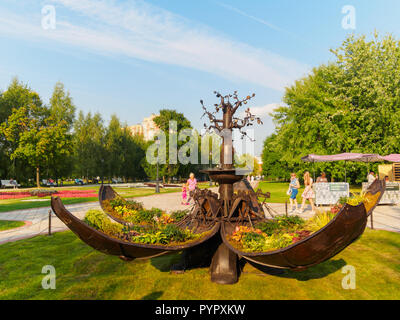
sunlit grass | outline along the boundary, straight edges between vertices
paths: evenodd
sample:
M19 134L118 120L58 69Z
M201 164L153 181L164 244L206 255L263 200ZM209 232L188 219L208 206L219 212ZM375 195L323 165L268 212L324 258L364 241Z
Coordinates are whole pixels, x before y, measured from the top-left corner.
M361 238L333 259L302 272L285 271L283 275L275 276L266 274L250 265L246 264L237 284L227 286L211 283L208 268L195 269L180 275L169 274L169 267L179 259L179 254L163 256L146 261L123 262L116 257L108 256L98 252L87 246L71 232L58 233L50 237L41 236L31 239L0 245L0 299L199 299L203 300L210 299L400 299L400 234L383 231L375 231L367 230ZM44 276L41 272L43 265L53 265L56 269L56 290L42 290L41 283ZM344 265L353 265L356 270L356 290L347 290L342 289L342 280L345 275L341 272Z
M270 192L271 194L271 198L266 200L268 201L266 202L275 203L284 203L287 201L289 204L289 197L286 193L288 189L289 185L289 183L274 182L260 182L259 187L264 192ZM357 192L357 193L361 192L361 187L359 186L351 186L350 188L350 192ZM304 187L303 187L299 189L299 192L297 197L297 201L301 204L302 199L301 195L304 190Z
M0 200L0 212L4 212L17 210L21 210L33 208L39 208L46 207L50 206L50 197L44 197L40 198L36 197L27 197L29 198L16 199ZM147 196L155 194L155 189L127 188L114 188L115 191L125 198L129 198ZM89 202L94 202L98 201L98 197L90 197L88 198L63 198L63 203L66 205L82 203ZM180 191L180 189L174 188L169 189L160 189L160 193L168 193ZM80 187L76 187L71 189L80 190L84 190ZM92 190L96 190L97 194L99 187L93 187ZM28 200L36 200L41 198L41 201L25 201Z
M0 220L0 231L10 230L11 229L18 228L24 225L26 223L19 221L4 221Z

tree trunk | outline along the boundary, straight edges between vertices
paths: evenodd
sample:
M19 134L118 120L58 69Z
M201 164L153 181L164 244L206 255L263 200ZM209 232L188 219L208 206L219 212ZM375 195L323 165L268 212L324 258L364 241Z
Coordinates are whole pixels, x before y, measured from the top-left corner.
M37 188L40 188L40 178L39 167L37 167L36 170L36 178Z

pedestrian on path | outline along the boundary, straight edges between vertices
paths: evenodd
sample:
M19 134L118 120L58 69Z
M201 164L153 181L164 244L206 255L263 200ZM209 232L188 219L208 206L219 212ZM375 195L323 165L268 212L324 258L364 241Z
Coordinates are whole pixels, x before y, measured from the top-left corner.
M312 188L313 183L313 179L310 176L310 174L307 170L304 175L304 179L305 189L302 194L303 201L302 202L301 209L300 207L299 213L303 213L304 211L305 204L307 200L310 202L312 209L312 213L315 213L315 207L313 199L315 196L314 192Z
M182 200L181 204L183 205L187 205L188 204L187 197L187 188L185 184L182 187Z
M288 195L290 195L290 200L289 198L291 209L290 213L297 211L298 209L297 197L299 188L300 188L300 184L299 181L296 176L296 173L292 173L291 175L291 179L289 185Z
M197 180L195 177L194 173L190 173L190 175L189 179L188 179L186 184L188 188L189 194L189 198L187 202L187 205L189 205L191 200L192 200L194 193L197 187Z

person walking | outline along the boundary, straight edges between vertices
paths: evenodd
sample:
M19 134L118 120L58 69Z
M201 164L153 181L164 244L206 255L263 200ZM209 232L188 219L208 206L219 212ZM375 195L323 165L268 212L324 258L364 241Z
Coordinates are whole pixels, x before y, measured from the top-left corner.
M185 183L182 187L182 200L181 204L183 205L187 205L188 201L187 203L187 187Z
M290 200L289 198L291 209L290 213L297 211L298 209L297 197L299 188L300 188L300 184L299 181L296 176L296 173L292 173L291 176L291 180L290 180L288 193L290 196Z
M367 177L368 183L368 184L372 184L376 179L376 177L373 171L371 171Z
M190 173L189 179L188 179L186 184L188 188L189 194L189 199L188 199L186 204L189 205L191 200L192 200L194 193L194 192L197 187L197 180L195 177L194 173Z
M304 179L305 189L302 194L303 201L300 210L297 212L300 213L300 214L304 212L304 208L307 200L310 202L312 209L312 213L315 213L315 207L313 199L315 196L314 192L312 188L313 183L313 179L310 176L310 174L307 170L304 175Z

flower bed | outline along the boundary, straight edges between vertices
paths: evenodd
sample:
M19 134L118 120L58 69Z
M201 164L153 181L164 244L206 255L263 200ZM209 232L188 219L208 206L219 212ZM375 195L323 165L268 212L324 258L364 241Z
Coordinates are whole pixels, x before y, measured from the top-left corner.
M150 210L144 209L142 204L138 202L134 201L128 201L120 197L110 200L106 200L102 202L105 211L112 215L114 217L132 224L151 226L153 226L158 223L166 224L179 221L185 217L188 211L178 211L174 212L170 215L168 215L159 209L154 208Z
M14 191L6 192L0 192L0 200L17 199L25 198L30 197L46 197L54 195L60 196L58 197L63 198L88 198L97 197L97 194L95 190L59 190L37 189L33 189L35 190L15 192Z
M0 200L17 199L31 197L31 194L28 192L24 192L20 191L22 192L0 192Z
M60 197L61 198L97 198L97 192L94 190L58 190L56 195Z
M244 226L238 226L230 236L228 236L228 240L232 246L244 252L266 252L281 249L289 246L308 237L328 224L339 212L343 205L348 204L355 207L363 202L368 212L378 200L380 193L373 195L368 193L340 199L338 204L332 207L329 211L316 213L312 218L306 221L298 216L277 216L275 219L257 224L252 228Z
M242 226L237 226L232 235L228 237L228 241L236 248L244 252L264 252L276 250L284 248L304 239L327 224L335 215L329 212L315 214L314 218L307 221L297 216L278 216L269 221L256 224L253 228Z
M202 237L207 233L197 234L192 233L189 229L183 230L171 223L172 219L168 220L161 218L167 214L161 214L160 217L155 214L151 220L155 222L151 225L143 226L125 226L112 222L102 211L96 210L91 210L87 212L84 220L88 225L110 236L111 237L129 242L145 244L170 245L170 246L177 245L194 241ZM153 210L148 212L149 217L152 212L157 212Z

